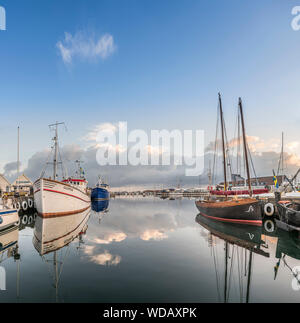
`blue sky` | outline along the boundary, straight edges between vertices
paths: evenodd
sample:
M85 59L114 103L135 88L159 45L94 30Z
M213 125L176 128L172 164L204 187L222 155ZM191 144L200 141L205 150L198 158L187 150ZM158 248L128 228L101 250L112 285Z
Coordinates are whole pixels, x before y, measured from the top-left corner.
M0 129L2 153L0 159L0 172L6 163L16 160L16 129L20 124L22 136L22 161L24 166L33 154L48 147L50 136L47 125L56 121L65 121L69 131L62 134L63 144L85 144L82 139L91 128L104 122L128 121L130 129L205 129L207 142L213 139L215 125L218 90L222 92L228 128L233 125L238 96L243 96L246 116L247 131L250 136L256 136L267 142L279 138L282 130L286 133L287 141L294 142L299 140L300 76L300 33L291 29L291 11L300 1L266 0L254 0L250 1L234 0L221 1L217 0L59 0L0 0L0 6L6 7L7 31L0 31L0 71L1 91L0 100L2 115ZM113 39L115 50L104 59L89 59L74 57L71 65L64 62L57 46L58 42L64 42L66 31L74 36L78 33L92 35L97 39L108 33Z

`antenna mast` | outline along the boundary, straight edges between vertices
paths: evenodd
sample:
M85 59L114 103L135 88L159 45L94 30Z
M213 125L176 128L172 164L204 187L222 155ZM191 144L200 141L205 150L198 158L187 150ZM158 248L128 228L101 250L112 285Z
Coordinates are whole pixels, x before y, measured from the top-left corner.
M57 178L57 173L58 155L58 127L59 125L63 125L66 123L60 123L56 122L55 124L49 125L49 128L55 127L55 137L53 138L54 142L54 151L53 168L53 179L56 180Z

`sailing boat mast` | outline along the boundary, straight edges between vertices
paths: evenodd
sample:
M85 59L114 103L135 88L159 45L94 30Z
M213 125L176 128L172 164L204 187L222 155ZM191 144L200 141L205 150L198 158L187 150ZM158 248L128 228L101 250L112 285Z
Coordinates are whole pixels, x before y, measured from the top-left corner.
M227 187L227 183L226 166L226 157L225 142L225 138L224 119L222 105L221 95L219 92L219 104L221 123L222 143L223 157L224 175L224 191L226 191Z
M18 125L18 131L17 148L17 179L16 183L17 187L17 191L19 191L19 180L20 172L19 168L20 162L20 128Z
M242 100L243 99L239 98L239 106L241 118L242 127L243 139L244 151L246 167L248 181L249 193L250 197L252 197L251 181L249 167L248 155L247 142L245 130L244 117L243 115Z
M282 184L284 181L284 134L282 131L282 142L281 157L281 164L282 180Z

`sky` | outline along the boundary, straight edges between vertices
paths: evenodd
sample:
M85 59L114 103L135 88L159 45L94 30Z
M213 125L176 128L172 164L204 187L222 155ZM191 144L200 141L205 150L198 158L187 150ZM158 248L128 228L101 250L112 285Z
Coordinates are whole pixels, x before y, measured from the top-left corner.
M300 165L299 112L300 105L299 76L300 30L296 31L291 27L293 7L300 5L300 0L254 0L250 1L232 0L223 1L215 0L51 0L0 0L0 5L6 10L6 31L0 31L0 103L2 115L0 127L1 144L0 171L13 178L12 163L16 162L17 148L17 127L21 126L21 155L22 169L32 177L37 178L44 166L46 151L51 145L51 135L48 125L58 121L65 122L67 127L60 130L60 145L73 157L89 158L85 163L95 170L87 172L92 180L102 171L96 164L96 151L85 138L102 124L114 124L126 120L130 129L142 129L146 131L153 129L201 129L205 131L205 144L209 144L214 138L216 120L218 92L222 93L225 117L229 136L234 136L234 127L238 98L243 97L247 132L251 140L251 148L259 166L257 172L262 175L270 175L280 149L281 131L285 133L287 159L293 169ZM115 186L150 182L160 182L162 176L164 181L175 184L181 175L173 169L171 173L163 175L158 168L155 174L147 167L142 168L140 173L123 168L109 167L103 171ZM266 154L273 154L273 162L265 168L263 161ZM124 180L120 184L114 174L124 174ZM188 180L197 184L198 179Z

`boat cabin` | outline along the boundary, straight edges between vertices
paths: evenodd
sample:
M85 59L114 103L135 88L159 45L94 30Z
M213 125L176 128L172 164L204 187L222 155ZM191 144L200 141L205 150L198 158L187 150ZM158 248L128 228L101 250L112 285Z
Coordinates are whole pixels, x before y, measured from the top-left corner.
M62 182L78 188L81 190L85 190L87 187L87 181L84 179L69 178L62 181Z

